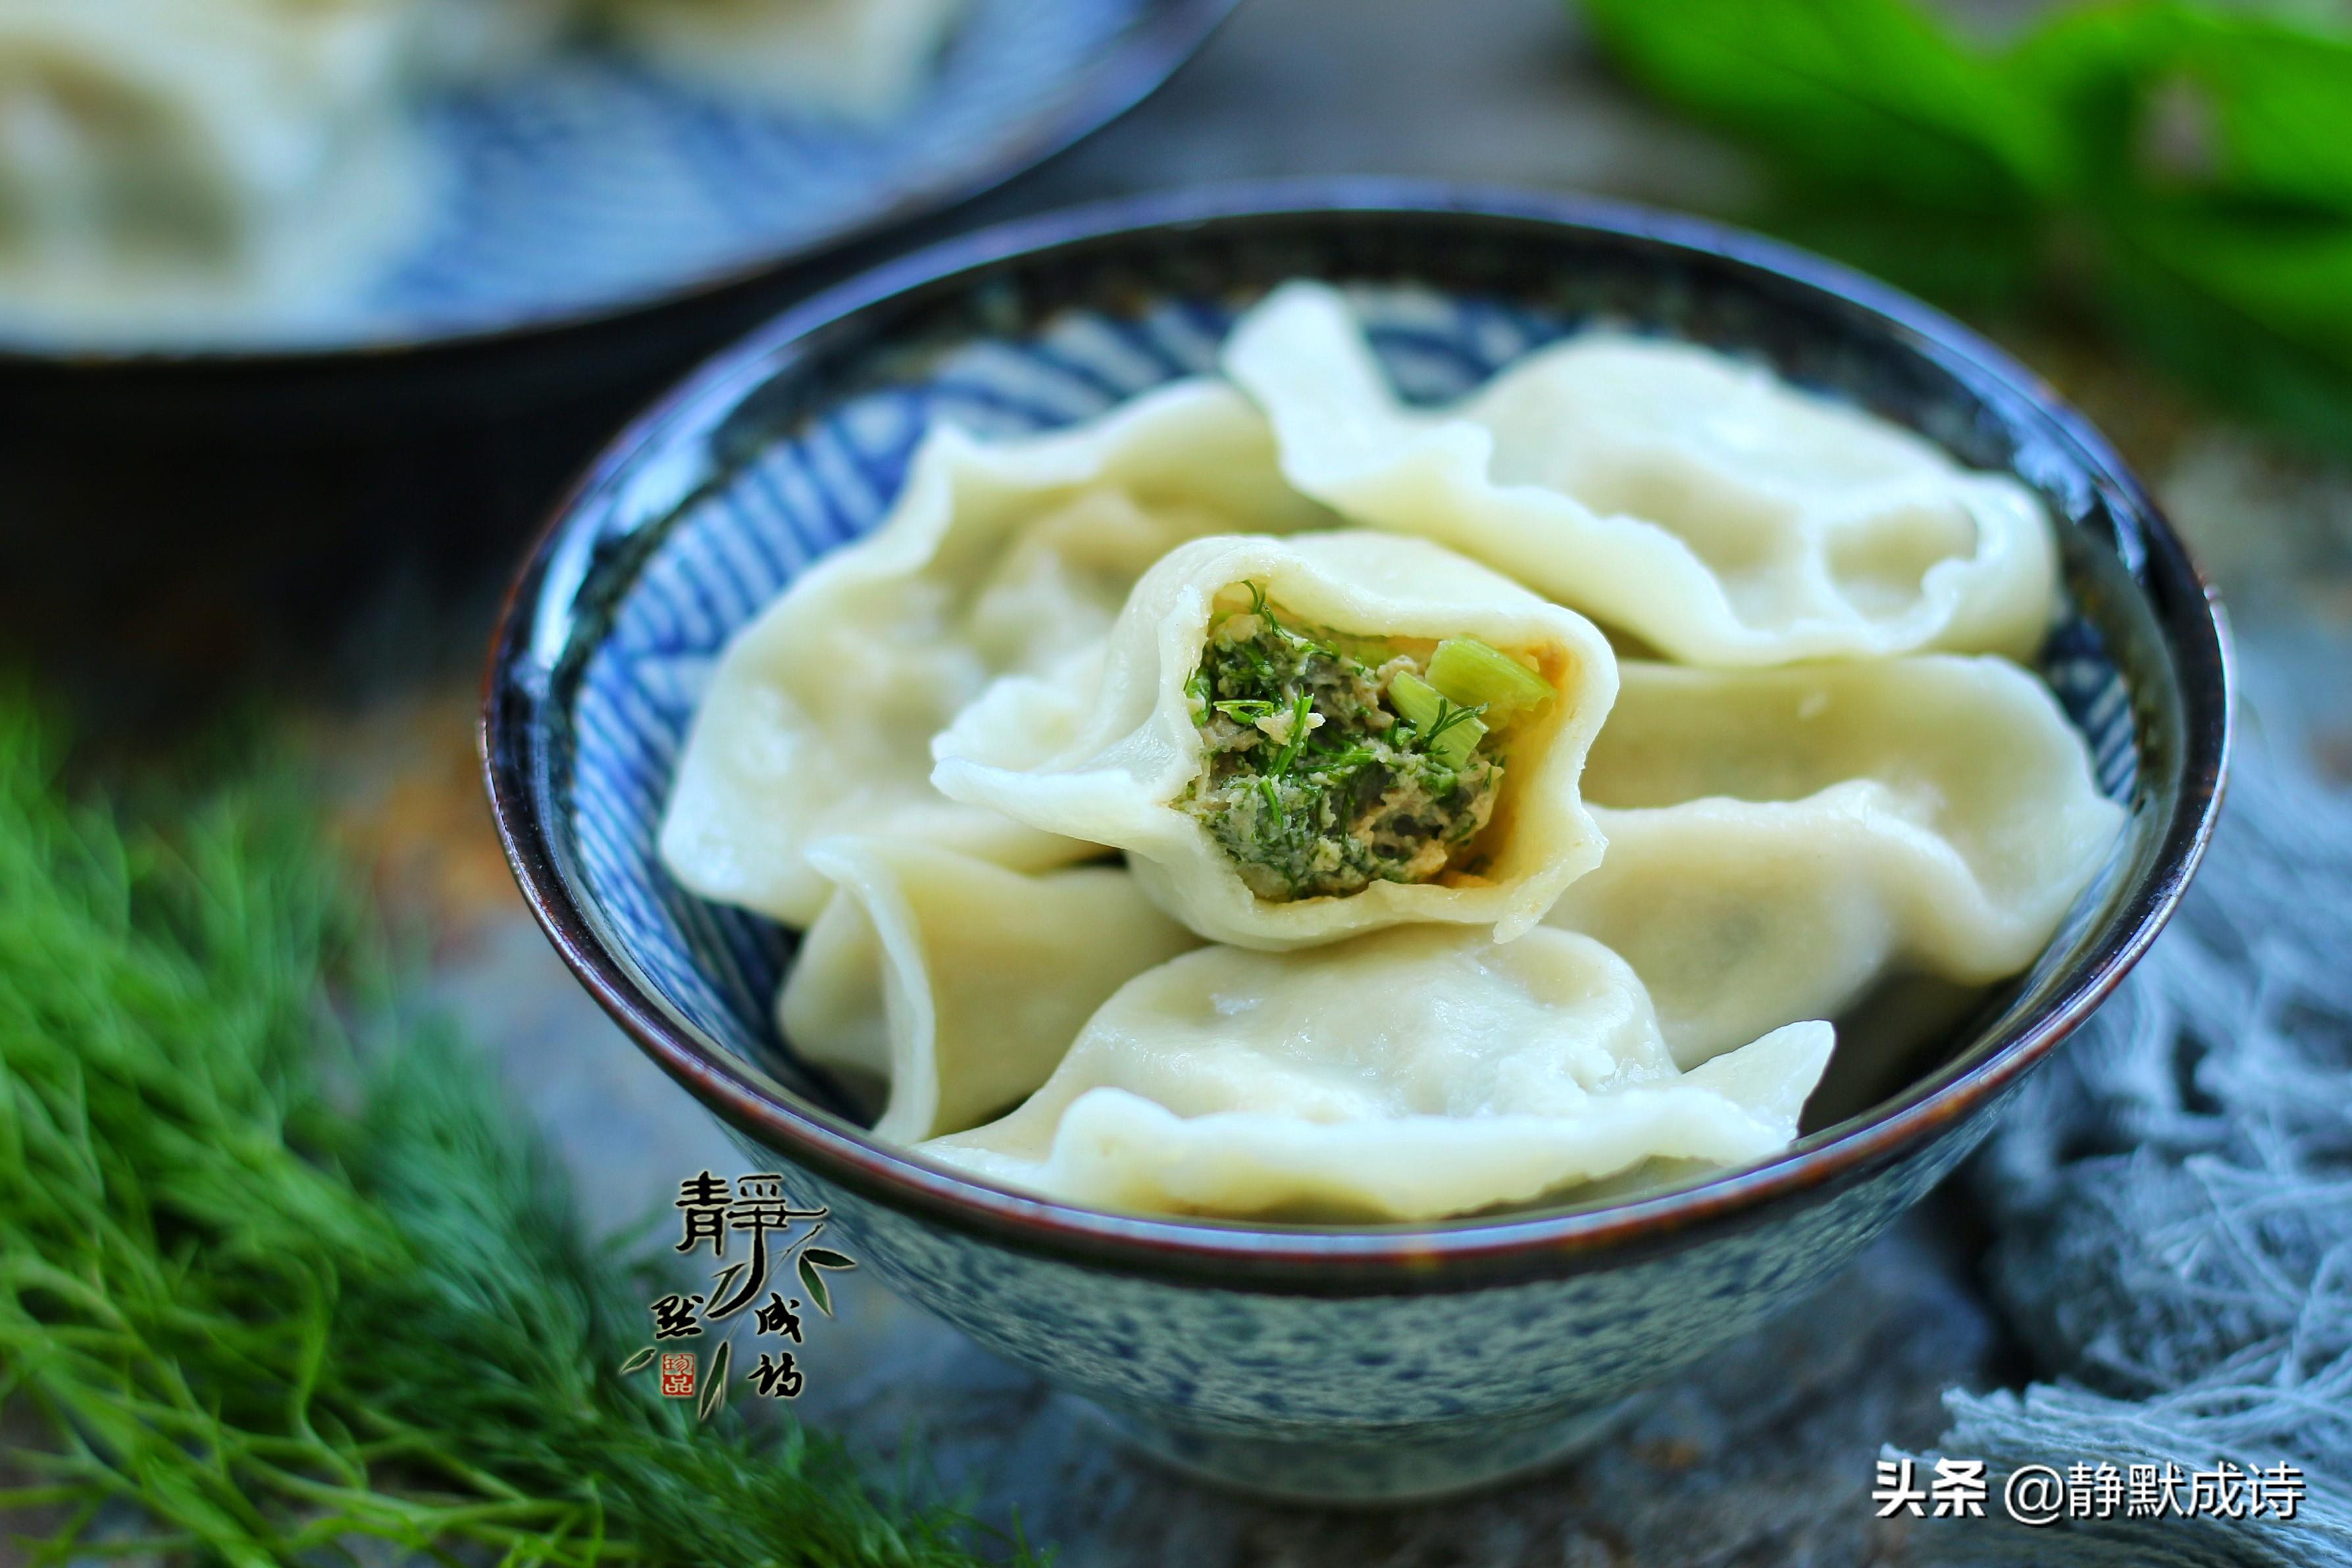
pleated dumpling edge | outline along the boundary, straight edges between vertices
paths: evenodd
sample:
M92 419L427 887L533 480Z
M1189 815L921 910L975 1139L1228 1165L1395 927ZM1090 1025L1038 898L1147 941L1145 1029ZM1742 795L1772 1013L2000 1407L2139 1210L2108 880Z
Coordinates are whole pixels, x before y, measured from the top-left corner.
M967 1175L1070 1202L1131 1212L1363 1221L1427 1219L1561 1195L1582 1184L1634 1175L1652 1161L1730 1167L1785 1148L1835 1043L1827 1022L1794 1023L1686 1074L1674 1067L1639 981L1624 963L1591 939L1545 927L1505 945L1475 929L1414 925L1285 955L1210 946L1138 976L1099 1009L1047 1083L1013 1114L971 1132L919 1145L915 1152Z
M1267 412L1291 482L1359 525L1435 538L1686 664L1737 666L1943 649L2032 656L2057 606L2055 538L2042 503L2011 476L1966 471L1923 437L1858 410L1803 392L1765 371L1690 344L1597 332L1570 338L1506 366L1484 388L1441 410L1409 408L1394 394L1343 294L1327 284L1297 280L1277 288L1236 325L1223 353L1225 371Z
M1584 789L1612 843L1603 863L1567 890L1548 919L1605 942L1643 976L1677 1061L1691 1067L1790 1017L1842 1017L1883 979L1911 974L1979 988L2030 968L2124 838L2127 812L2100 791L2086 747L2042 682L1996 656L1926 655L1733 672L1624 661L1619 702L1588 763Z
M667 867L689 890L804 927L816 918L833 885L806 862L806 845L832 832L908 837L1027 872L1088 859L1098 850L1051 826L1037 827L940 796L929 784L931 737L998 675L1049 670L1110 626L1135 580L1180 540L1244 528L1271 534L1328 524L1329 513L1296 494L1278 474L1265 418L1228 384L1202 376L1156 387L1088 423L1033 436L982 442L947 423L924 437L890 512L872 532L814 562L727 642L690 726L661 824L658 845Z

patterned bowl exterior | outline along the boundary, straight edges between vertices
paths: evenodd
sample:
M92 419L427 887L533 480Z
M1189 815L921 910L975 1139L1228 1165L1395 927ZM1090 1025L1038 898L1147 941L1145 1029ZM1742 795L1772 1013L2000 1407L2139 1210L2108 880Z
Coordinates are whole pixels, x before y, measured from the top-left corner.
M905 111L876 125L811 117L718 94L616 55L580 47L428 105L424 120L433 208L418 242L349 303L240 341L198 345L206 352L319 352L422 342L610 315L803 258L883 226L943 206L1022 171L1116 115L1159 84L1228 12L1234 0L970 0L919 98ZM6 347L36 356L75 347L30 335Z
M2155 929L2200 844L2221 759L2221 643L2201 595L2188 616L2189 660L2160 621L2148 563L2178 564L2178 546L2118 468L2059 412L1938 362L1952 340L2016 379L1990 350L1905 301L1949 341L1931 344L1875 313L1892 296L1757 241L1685 225L1580 206L1522 224L1360 193L1339 212L1246 212L1210 224L1018 247L987 235L814 303L711 371L636 432L557 522L524 579L493 671L486 737L495 797L525 884L561 946L638 1037L689 1042L697 1070L656 1049L765 1159L780 1155L795 1197L831 1207L843 1236L898 1290L994 1348L1097 1401L1127 1432L1176 1462L1255 1490L1318 1497L1388 1497L1457 1489L1527 1466L1591 1434L1626 1395L1715 1347L1828 1278L1975 1145L2016 1071L2085 1013ZM992 435L1066 425L1174 377L1209 370L1233 318L1276 281L1305 273L1349 285L1391 377L1414 400L1454 398L1536 347L1592 324L1686 338L1766 361L1790 379L1913 425L1973 465L2018 472L2060 517L2074 614L2052 638L2042 666L2134 825L2040 963L1948 1044L1906 1103L1976 1086L1904 1136L1888 1135L1887 1106L1807 1135L1798 1154L1882 1142L1871 1155L1759 1207L1727 1197L1789 1158L1655 1198L1538 1217L1340 1233L1088 1217L1089 1246L1027 1228L1059 1207L995 1196L1003 1223L976 1230L938 1202L908 1203L709 1089L701 1066L730 1062L802 1110L835 1102L777 1035L770 1007L794 939L767 921L692 897L662 871L654 841L677 751L711 664L729 638L815 557L873 527L888 509L921 433L942 418ZM1475 1233L1505 1239L1482 1268L1439 1254ZM1159 1243L1172 1231L1232 1255L1175 1263ZM2200 626L2212 664L2201 695L2191 674ZM1289 1266L1265 1280L1265 1249L1287 1249Z

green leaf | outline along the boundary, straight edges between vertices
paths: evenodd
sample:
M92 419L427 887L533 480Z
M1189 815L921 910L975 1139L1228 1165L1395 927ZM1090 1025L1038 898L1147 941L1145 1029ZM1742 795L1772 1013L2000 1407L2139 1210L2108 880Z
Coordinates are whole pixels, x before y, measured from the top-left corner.
M646 1345L622 1364L618 1370L621 1375L625 1375L638 1371L652 1362L657 1353L657 1346Z
M2116 330L2233 408L2337 448L2352 437L2352 221L2254 219L2200 207L2153 206L2116 214L2112 223L2105 306Z
M731 1363L731 1341L721 1339L712 1358L707 1382L698 1406L698 1423L706 1423L726 1403Z
M1966 308L2009 310L2036 301L2073 312L2088 303L2112 332L2235 409L2326 444L2352 435L2352 287L2346 235L2352 219L2352 30L2261 9L2165 0L2121 0L2059 9L2008 50L1976 49L1949 34L1912 0L1801 0L1751 6L1736 0L1583 0L1597 39L1634 78L1738 139L1768 162L1772 197L1747 219L1916 291Z
M1897 0L1583 0L1582 9L1600 45L1633 79L1776 159L1784 181L1890 193L1911 205L1995 212L2028 207L2060 192L2072 167L2062 129L2042 102L2017 89L1995 60L1964 46L1918 6Z
M797 1270L799 1277L812 1301L827 1318L832 1316L829 1287L814 1261L803 1252L797 1260Z
M2194 193L2234 201L2352 214L2352 38L2274 16L2187 4L2108 4L2059 14L2023 42L2011 57L2008 73L2018 89L2051 105L2074 143L2082 189L2093 205L2140 191Z
M855 1260L832 1249L810 1248L803 1250L801 1255L803 1260L820 1268L839 1270L854 1269L858 1266Z

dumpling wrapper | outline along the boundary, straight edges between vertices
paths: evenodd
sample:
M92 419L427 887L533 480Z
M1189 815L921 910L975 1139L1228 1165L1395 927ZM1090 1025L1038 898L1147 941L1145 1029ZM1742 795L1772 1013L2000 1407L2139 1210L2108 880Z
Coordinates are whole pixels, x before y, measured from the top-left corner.
M1393 394L1341 294L1323 284L1294 282L1278 288L1235 326L1223 354L1226 370L1269 413L1292 482L1359 524L1421 535L1454 548L1685 663L1741 667L1828 656L1879 656L1930 648L2032 656L2048 629L2055 601L2054 541L2041 503L2011 477L1965 471L1923 438L1861 412L1800 392L1766 371L1696 346L1602 334L1581 336L1527 356L1465 401L1438 411L1410 409Z
M1345 529L1279 538L1240 535L1198 538L1172 551L1142 577L1097 654L1071 660L1050 677L1003 680L934 740L934 783L947 797L1126 851L1140 886L1160 906L1208 939L1272 951L1318 943L1412 920L1485 925L1506 941L1532 928L1568 884L1600 860L1602 840L1578 798L1578 771L1615 694L1615 657L1592 624L1465 558L1420 539ZM1509 654L1534 654L1558 695L1515 734L1493 820L1478 839L1489 862L1483 875L1447 873L1422 884L1376 880L1354 894L1275 901L1252 893L1207 828L1176 803L1206 766L1184 685L1198 665L1221 591L1255 582L1278 612L1298 622L1353 635L1426 642L1472 635Z
M919 1146L918 1153L980 1178L1091 1207L1139 1212L1418 1220L1539 1198L1658 1160L1742 1165L1785 1147L1833 1049L1833 1030L1824 1022L1794 1023L1688 1073L1677 1071L1632 969L1595 941L1546 927L1503 945L1479 931L1418 925L1287 955L1210 946L1132 979L1097 1013L1044 1088L1003 1121Z
M430 84L477 84L527 67L561 45L578 20L578 0L407 0L415 15L416 53L420 73Z
M990 809L950 801L930 787L930 738L998 675L1046 671L1100 641L1140 574L1181 540L1241 528L1276 532L1330 520L1281 480L1263 417L1229 385L1200 378L1158 388L1087 425L1031 438L985 444L950 425L932 431L917 453L897 506L873 535L817 562L727 645L694 718L660 834L661 855L690 890L804 927L816 917L832 887L803 858L807 844L832 832L922 840L1020 870L1041 870L1098 853L1059 823L1023 824Z
M945 38L965 7L965 0L604 0L604 12L619 37L664 68L691 80L784 108L871 123L904 111L929 80Z
M810 863L840 888L803 940L777 1003L780 1027L795 1051L881 1106L875 1134L899 1144L966 1129L1019 1102L1046 1082L1095 1009L1134 976L1199 945L1199 940L1149 904L1122 868L1091 866L1027 875L920 842L837 837L811 847Z
M1983 986L2029 968L2115 847L2126 813L2098 790L2085 746L2041 681L2000 658L1935 655L1756 671L1707 671L1630 660L1621 664L1621 696L1586 765L1583 793L1610 845L1601 865L1566 891L1549 920L1594 936L1625 957L1644 980L1677 1062L1692 1067L1790 1017L1839 1018L1885 977L1915 972Z

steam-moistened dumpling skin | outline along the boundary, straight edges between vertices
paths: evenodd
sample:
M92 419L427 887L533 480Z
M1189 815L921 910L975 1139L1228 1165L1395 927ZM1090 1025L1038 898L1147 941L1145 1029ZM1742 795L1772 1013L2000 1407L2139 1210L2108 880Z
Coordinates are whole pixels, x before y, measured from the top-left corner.
M268 321L298 327L306 311L345 294L415 234L424 214L422 158L402 97L415 59L414 6L393 0L0 0L0 326L12 332L142 340Z
M803 926L815 918L832 885L804 862L804 845L830 832L922 840L1025 871L1070 862L1097 852L1057 822L1024 825L989 808L950 801L930 787L930 738L997 675L1043 673L1100 640L1142 571L1181 540L1240 528L1276 531L1328 522L1328 514L1290 491L1276 469L1265 421L1235 391L1213 381L1193 379L1143 394L1087 426L1021 440L983 444L950 425L926 438L893 512L871 536L821 560L729 643L696 715L662 829L660 849L671 871L692 890Z
M791 109L861 120L877 120L904 110L929 78L943 42L964 8L964 0L608 0L604 10L623 39L663 67L696 81Z
M1227 371L1265 407L1276 427L1285 469L1299 487L1360 524L1427 537L1466 553L1686 663L1742 667L1826 656L1886 655L1929 648L2031 656L2046 631L2054 603L2054 543L2036 498L2010 477L1966 472L1921 438L1864 413L1801 393L1766 372L1694 346L1604 335L1580 337L1528 356L1465 401L1440 412L1408 409L1393 395L1341 295L1323 284L1295 282L1278 289L1237 325L1224 352Z
M1124 869L1098 865L1027 875L919 842L839 837L811 847L810 863L839 887L801 945L777 1008L782 1033L803 1057L881 1104L876 1135L902 1144L966 1129L1021 1101L1047 1080L1092 1012L1128 979L1199 944L1143 898Z
M1915 972L1979 986L2029 968L2115 847L2126 812L2098 791L2084 745L2040 681L1998 657L1926 656L1727 673L1625 661L1620 699L1588 762L1582 788L1610 845L1601 866L1567 890L1549 920L1596 937L1627 958L1647 986L1677 1061L1690 1067L1789 1018L1837 1018L1885 975Z
M1045 1086L1010 1116L977 1130L919 1145L919 1153L984 1179L1085 1205L1131 1211L1414 1220L1532 1199L1660 1159L1739 1165L1785 1146L1833 1048L1828 1023L1793 1024L1687 1074L1675 1069L1638 980L1623 962L1593 941L1546 927L1503 945L1476 930L1417 925L1282 956L1214 946L1178 958L1128 983L1095 1015Z
M1598 861L1602 842L1578 798L1577 773L1615 693L1615 658L1595 627L1470 560L1423 540L1361 531L1198 538L1173 550L1140 580L1097 658L1074 660L1048 677L1003 680L936 739L934 783L950 798L1123 850L1148 895L1209 939L1270 950L1320 943L1407 921L1487 925L1505 941L1534 926L1570 882ZM1527 695L1494 698L1482 720L1455 725L1417 669L1444 683L1445 645L1471 646ZM1238 701L1224 672L1253 664L1268 674L1272 702ZM1410 681L1430 705L1420 726L1399 720L1400 683Z

